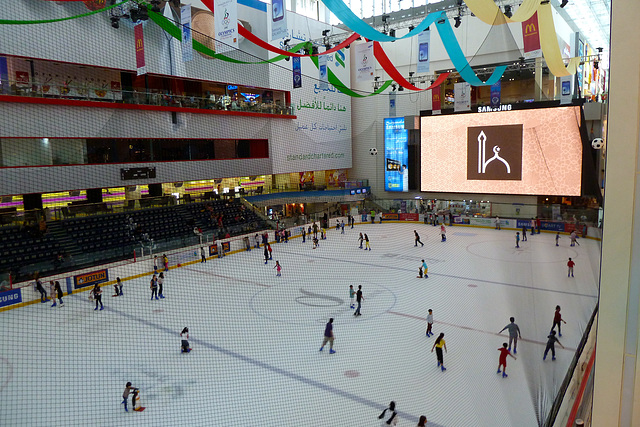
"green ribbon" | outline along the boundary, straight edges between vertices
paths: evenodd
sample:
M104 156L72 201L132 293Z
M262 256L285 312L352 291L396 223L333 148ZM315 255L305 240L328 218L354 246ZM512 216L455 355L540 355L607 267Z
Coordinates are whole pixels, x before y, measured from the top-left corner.
M104 12L114 8L128 2L128 0L127 1L115 4L102 9L78 15L62 18L43 20L0 20L0 24L11 25L22 25L41 24L58 22L80 18Z
M273 63L287 58L287 55L279 55L269 60L253 62L241 61L218 53L193 39L193 49L207 56L224 61L239 64L256 64ZM385 81L381 87L371 94L365 95L360 94L352 90L339 80L340 79L329 69L329 82L337 88L341 92L352 97L365 97L380 94L390 86L393 81ZM164 16L149 9L149 16L152 21L174 38L180 41L182 40L182 33L179 27L177 26ZM304 42L296 45L287 51L294 53L303 48L309 48L310 42ZM317 57L310 56L313 62L318 68L318 61Z

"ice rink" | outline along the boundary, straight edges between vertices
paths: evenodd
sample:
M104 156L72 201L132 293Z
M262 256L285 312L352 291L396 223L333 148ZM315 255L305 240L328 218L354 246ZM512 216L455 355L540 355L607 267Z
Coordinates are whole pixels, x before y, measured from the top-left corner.
M315 251L309 239L293 238L287 243L273 244L273 261L264 264L262 248L170 270L164 283L165 300L150 300L149 276L124 281L124 297L111 298L113 286L103 287L104 311L94 311L86 291L65 297L65 306L50 308L50 304L35 304L0 313L3 335L0 351L0 426L118 426L137 425L160 426L377 426L379 413L394 399L400 418L398 426L415 426L421 413L427 416L429 426L536 426L544 421L597 301L600 245L596 240L579 239L580 246L570 247L568 236L563 235L557 248L552 233L530 236L515 249L515 231L447 226L447 242L440 242L440 228L421 224L382 223L357 225L343 234L333 228ZM508 379L496 374L500 346L509 339L507 332L496 335L509 321L514 315L524 337L518 344L517 360L508 359ZM561 305L564 320L557 361L541 360L556 305ZM144 412L125 412L120 398L127 380L140 389ZM439 332L444 332L448 352L443 356L447 372L440 372L431 348ZM361 317L353 316L348 293L348 285L362 285L364 300ZM336 353L319 352L325 325L333 316ZM181 355L179 333L187 325L193 352ZM433 309L435 337L425 337L427 309ZM368 233L372 251L358 249L358 232ZM429 265L429 279L416 278L422 258ZM148 263L131 264L131 276L145 272ZM567 278L567 258L575 260L575 278ZM414 228L419 232L425 247L414 247ZM282 277L276 277L275 259L282 263Z

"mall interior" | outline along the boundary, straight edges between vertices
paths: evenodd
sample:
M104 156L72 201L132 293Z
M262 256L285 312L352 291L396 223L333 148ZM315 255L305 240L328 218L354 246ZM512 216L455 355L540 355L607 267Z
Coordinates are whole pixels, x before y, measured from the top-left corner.
M37 1L15 0L0 12L0 223L0 296L32 284L35 278L73 272L157 252L222 241L231 249L244 247L247 236L266 230L292 230L315 221L352 216L364 220L434 222L494 227L496 218L513 219L517 229L537 218L537 230L578 234L601 241L600 299L546 425L640 426L640 339L640 192L640 45L635 17L640 16L640 2L633 0L321 0L232 0L231 35L216 31L216 25L229 25L213 14L214 0L153 1L133 0ZM10 301L0 309L20 309ZM578 425L576 411L585 422Z

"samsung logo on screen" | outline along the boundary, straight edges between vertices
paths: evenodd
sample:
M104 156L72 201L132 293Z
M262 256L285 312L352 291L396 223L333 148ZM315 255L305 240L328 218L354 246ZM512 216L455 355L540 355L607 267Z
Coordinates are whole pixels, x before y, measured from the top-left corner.
M479 106L477 112L481 113L488 112L510 111L512 110L512 105L510 104L504 104L497 107L483 106Z

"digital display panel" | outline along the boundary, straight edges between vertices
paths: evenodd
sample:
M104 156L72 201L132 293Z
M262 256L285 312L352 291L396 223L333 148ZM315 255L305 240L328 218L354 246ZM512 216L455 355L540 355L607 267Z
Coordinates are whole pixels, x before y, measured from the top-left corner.
M385 191L408 192L408 132L404 127L404 117L384 119L385 162Z
M579 130L580 116L579 106L563 107L421 117L421 191L464 193L543 195L581 196L582 154L582 143Z

